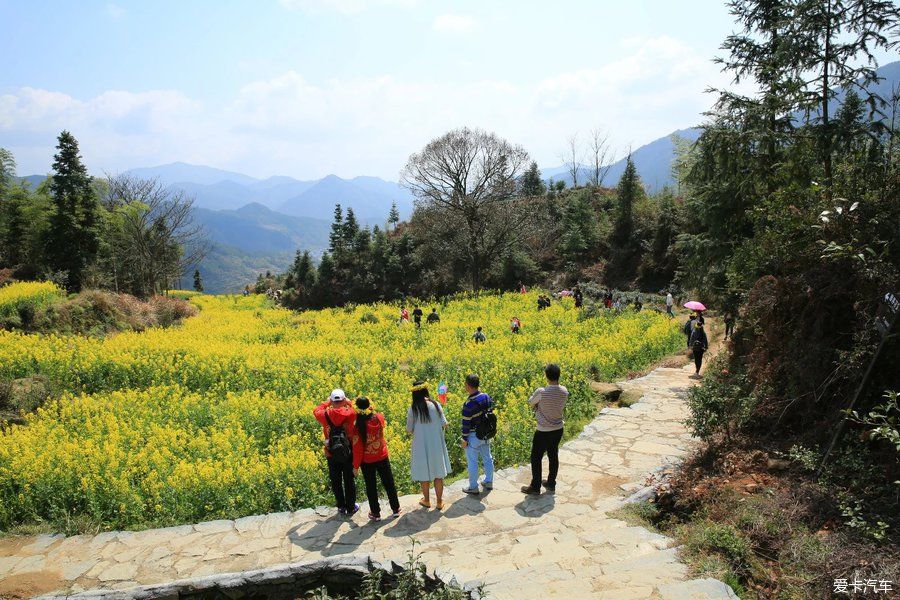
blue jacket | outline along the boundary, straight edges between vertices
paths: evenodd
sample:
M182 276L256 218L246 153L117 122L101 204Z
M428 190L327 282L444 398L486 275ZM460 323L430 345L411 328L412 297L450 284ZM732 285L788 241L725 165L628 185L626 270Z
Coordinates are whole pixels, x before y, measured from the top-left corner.
M470 432L474 432L478 424L482 419L484 414L492 405L492 400L488 394L479 391L469 396L463 405L461 413L462 415L462 435L463 439L467 439Z

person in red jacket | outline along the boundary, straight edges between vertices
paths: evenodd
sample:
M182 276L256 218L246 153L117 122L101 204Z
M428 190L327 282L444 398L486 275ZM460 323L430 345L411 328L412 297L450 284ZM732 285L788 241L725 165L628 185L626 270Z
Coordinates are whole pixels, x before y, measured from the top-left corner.
M383 414L374 411L374 407L367 397L358 397L355 402L357 415L355 425L356 436L354 440L354 467L362 470L370 511L368 516L371 521L378 521L381 517L377 486L376 475L380 478L395 518L401 511L396 487L389 459L385 435L386 422Z
M355 427L356 413L342 389L335 389L326 401L314 409L314 417L323 426L324 440L324 448L327 459L330 481L338 510L341 515L351 516L359 510L359 506L356 502L355 464L352 440L357 436Z

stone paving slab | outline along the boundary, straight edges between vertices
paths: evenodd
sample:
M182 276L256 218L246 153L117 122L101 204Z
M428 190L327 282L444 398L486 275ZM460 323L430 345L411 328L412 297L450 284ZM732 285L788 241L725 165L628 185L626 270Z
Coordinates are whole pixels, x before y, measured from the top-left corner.
M415 495L401 497L402 515L397 519L368 524L365 507L352 519L340 518L330 509L310 509L137 532L105 532L95 536L42 536L0 539L0 597L73 593L94 589L122 589L220 573L232 573L344 555L368 555L377 561L404 561L414 538L428 568L456 577L460 582L485 582L490 599L568 598L607 598L720 599L736 597L727 585L712 579L689 580L671 539L607 516L632 492L643 487L650 473L685 456L694 442L683 424L688 412L683 395L693 383L691 367L659 368L645 376L619 384L643 395L631 408L607 408L560 452L561 466L556 495L524 496L518 490L531 479L527 467L507 468L496 473L494 489L474 498L462 493L463 479L446 487L444 511L420 509Z

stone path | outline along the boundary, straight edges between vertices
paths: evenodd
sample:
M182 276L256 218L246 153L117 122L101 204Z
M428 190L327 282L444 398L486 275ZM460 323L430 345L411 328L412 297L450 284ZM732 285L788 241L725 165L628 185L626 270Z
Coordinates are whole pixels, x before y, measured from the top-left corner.
M645 598L666 599L737 598L726 585L713 579L688 580L686 567L678 558L672 540L607 515L621 506L626 495L645 485L648 474L686 454L693 440L682 424L687 412L683 397L691 384L692 365L681 368L658 368L646 376L621 384L644 394L641 401L629 408L607 409L560 451L561 469L556 493L524 498L518 489L530 479L525 467L506 469L496 474L494 490L475 498L461 493L464 480L447 487L443 512L417 508L417 495L400 498L404 514L397 520L367 523L365 505L352 521L333 516L334 511L320 508L138 532L110 532L92 536L43 536L0 540L0 596L74 592L95 588L119 589L217 573L241 571L344 554L370 554L374 559L403 561L414 537L428 567L455 575L459 581L482 580L491 599L568 598Z

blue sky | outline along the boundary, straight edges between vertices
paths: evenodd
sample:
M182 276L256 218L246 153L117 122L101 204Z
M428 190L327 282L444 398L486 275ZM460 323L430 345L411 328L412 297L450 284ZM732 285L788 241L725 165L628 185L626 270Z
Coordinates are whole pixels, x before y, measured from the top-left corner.
M0 145L14 151L20 175L48 171L56 135L65 127L77 136L90 171L100 173L177 161L212 165L260 177L281 174L304 178L372 174L395 180L408 155L448 129L464 125L486 128L526 147L541 166L556 166L571 134L604 128L619 154L677 129L696 124L711 101L704 88L728 83L711 60L733 25L722 0L618 2L580 1L279 0L147 2L0 0Z

